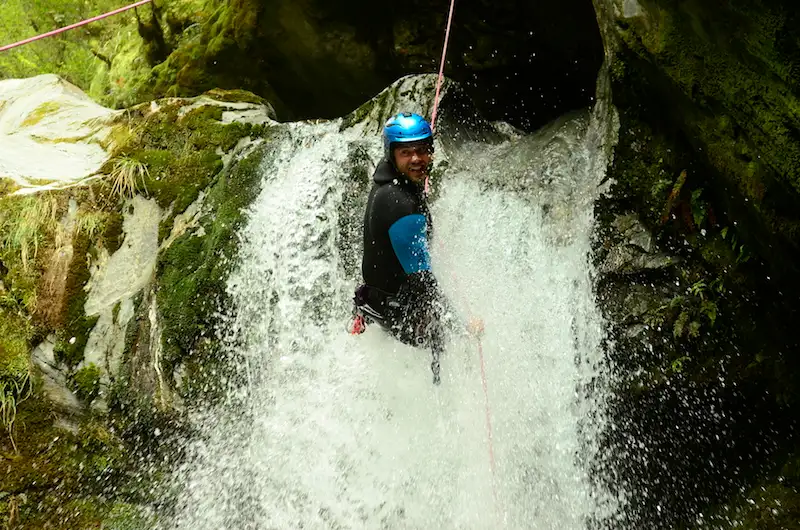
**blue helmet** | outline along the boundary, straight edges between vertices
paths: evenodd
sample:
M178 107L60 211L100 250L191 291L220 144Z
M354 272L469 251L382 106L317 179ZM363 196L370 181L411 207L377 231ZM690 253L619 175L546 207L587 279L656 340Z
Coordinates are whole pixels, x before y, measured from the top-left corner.
M392 162L392 150L396 144L423 141L428 141L433 146L433 137L432 130L428 122L419 114L405 113L399 113L390 117L384 126L383 132L384 146L384 151L387 159Z

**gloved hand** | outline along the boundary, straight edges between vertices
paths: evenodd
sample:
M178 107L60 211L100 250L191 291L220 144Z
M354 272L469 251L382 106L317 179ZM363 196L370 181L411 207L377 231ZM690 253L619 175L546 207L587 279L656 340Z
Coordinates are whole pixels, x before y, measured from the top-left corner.
M472 335L476 337L480 337L484 333L485 329L484 321L477 317L472 317L468 323L466 327L468 332Z

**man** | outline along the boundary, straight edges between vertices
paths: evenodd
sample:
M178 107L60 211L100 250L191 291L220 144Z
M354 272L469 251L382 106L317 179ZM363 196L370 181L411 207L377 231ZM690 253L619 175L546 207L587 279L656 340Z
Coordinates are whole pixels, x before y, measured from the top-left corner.
M431 168L434 150L432 130L427 121L417 114L401 113L391 117L384 126L383 134L385 158L378 166L373 177L374 184L369 196L364 222L364 249L362 272L365 284L358 288L355 295L356 313L352 333L362 333L367 322L376 322L402 342L431 349L433 357L432 368L435 384L439 383L439 357L444 345L444 321L449 313L445 307L446 302L431 271L429 244L431 233L431 219L424 191L424 184Z

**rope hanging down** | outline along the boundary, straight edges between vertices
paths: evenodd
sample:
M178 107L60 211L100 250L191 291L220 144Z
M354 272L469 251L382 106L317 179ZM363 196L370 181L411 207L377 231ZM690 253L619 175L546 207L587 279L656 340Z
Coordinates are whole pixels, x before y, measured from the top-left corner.
M477 336L477 347L479 355L481 374L482 387L484 395L485 415L489 460L492 477L492 487L495 504L495 507L499 509L499 503L496 486L496 466L493 442L493 434L489 402L487 380L486 376L484 355L481 338ZM431 116L431 128L435 131L436 120L440 101L441 86L443 81L446 58L453 18L455 3L456 0L451 0L439 73L438 76L434 103ZM426 175L424 192L427 195L429 191L429 177Z
M74 24L33 37L11 44L0 47L0 52L8 51L14 48L28 44L42 39L60 34L68 31L121 13L144 5L152 2L152 0L141 0L133 4Z
M493 432L491 416L491 409L489 403L488 389L485 362L485 357L480 334L476 338L479 357L482 388L484 396L484 401L485 423L487 439L489 461L492 478L492 490L495 506L499 516L501 516L501 507L497 491L497 478L495 454L493 444ZM473 315L468 299L464 296L463 300L466 306L468 314ZM454 273L452 277L456 285L456 289L460 290L458 278Z
M455 4L455 0L451 0L447 24L446 29L441 62L436 88L435 99L431 117L431 128L435 130L435 125L437 114L440 95L440 91L443 78L444 69L446 61L446 57L453 17Z
M447 24L446 29L441 62L438 77L434 102L431 117L431 128L435 133L435 126L439 103L441 86L442 84L450 33L453 18L455 3L456 0L451 0ZM424 186L424 192L427 197L429 191L429 176L426 175Z

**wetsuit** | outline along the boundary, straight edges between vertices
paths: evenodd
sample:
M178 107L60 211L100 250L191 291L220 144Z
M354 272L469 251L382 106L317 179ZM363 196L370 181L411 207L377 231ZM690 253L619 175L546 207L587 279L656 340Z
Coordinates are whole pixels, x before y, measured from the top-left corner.
M437 365L433 373L438 376L438 355L443 346L442 318L444 314L444 299L431 270L428 242L431 236L431 217L422 189L397 172L389 162L385 160L378 165L373 178L374 184L369 196L364 222L364 249L362 272L365 283L356 291L355 304L368 319L377 322L404 343L431 347L434 351L434 359Z

